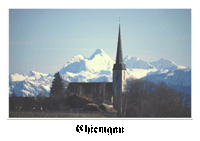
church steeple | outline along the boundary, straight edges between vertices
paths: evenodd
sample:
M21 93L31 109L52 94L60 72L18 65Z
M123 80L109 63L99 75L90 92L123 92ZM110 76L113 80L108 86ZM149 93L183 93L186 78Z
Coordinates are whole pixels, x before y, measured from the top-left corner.
M123 55L122 50L121 35L120 22L120 18L119 20L119 27L118 40L117 49L116 60L116 64L114 64L114 66L113 70L125 70L126 68L125 64L123 62Z
M116 109L120 108L118 107L117 107L119 100L120 99L118 99L121 92L125 92L126 90L126 66L123 61L122 47L121 38L120 19L119 21L119 28L118 41L117 46L116 63L114 64L113 71L113 81L112 85L113 93L113 107Z
M119 24L119 30L118 39L117 50L116 63L117 64L123 64L123 57L122 50L121 37L120 26L120 22Z

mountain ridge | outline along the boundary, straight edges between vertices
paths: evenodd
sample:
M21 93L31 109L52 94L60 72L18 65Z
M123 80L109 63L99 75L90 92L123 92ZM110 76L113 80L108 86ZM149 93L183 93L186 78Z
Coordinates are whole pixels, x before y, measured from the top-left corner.
M178 85L186 87L191 87L191 69L183 66L178 65L171 61L166 59L162 58L157 61L151 62L146 62L136 57L134 57L129 55L124 58L124 62L127 67L127 78L132 77L139 79L148 79L153 82L158 83L156 82L164 81L168 85ZM89 58L85 58L81 55L75 56L64 65L59 71L61 75L66 81L71 82L112 82L112 69L115 62L101 49L97 49ZM38 72L31 70L29 75L22 75L17 73L9 75L9 93L11 97L12 91L16 92L18 96L37 96L39 92L43 89L48 93L50 92L50 89L53 78L53 75L44 73Z
M187 68L187 67L179 65L178 65L172 61L162 58L158 60L158 61L148 62L157 69L167 69L171 70L176 69L182 69Z

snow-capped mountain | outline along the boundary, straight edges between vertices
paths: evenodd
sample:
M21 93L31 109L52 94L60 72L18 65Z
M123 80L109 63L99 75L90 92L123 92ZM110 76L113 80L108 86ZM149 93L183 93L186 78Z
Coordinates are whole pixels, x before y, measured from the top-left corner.
M23 97L30 96L36 96L43 90L47 96L49 96L50 88L50 87L52 83L53 77L50 75L37 72L31 70L29 75L21 75L16 73L11 75L9 75L9 95L11 96L13 90L18 96L25 96Z
M84 59L84 57L80 55L76 56L66 63L63 67L59 72L63 75L67 73L65 72L77 73L81 73L79 72L85 71L93 73L102 71L103 70L107 71L112 70L112 69L114 62L103 50L99 49L97 49L91 56L90 58L86 59Z
M39 77L37 78L42 77L49 77L49 76L53 77L53 75L49 74L42 73L31 70L29 74L29 77L34 76L35 77Z
M131 77L139 79L147 79L151 81L156 83L162 81L164 81L167 85L176 87L178 86L191 87L191 69L178 65L171 61L162 58L160 60L148 63L138 58L131 56L126 56L124 59L124 63L126 64L127 70L127 78ZM97 49L89 58L85 58L80 55L75 56L63 66L59 72L64 79L69 82L112 82L112 70L114 62L102 49ZM34 71L30 71L29 75L25 75L15 74L9 75L9 95L13 91L19 96L37 96L42 90L45 91L46 95L49 95L51 85L52 85L53 76L49 74L46 74Z
M103 50L99 49L97 49L89 58L85 58L80 55L74 57L64 65L62 69L59 71L62 77L66 80L70 82L100 82L104 81L109 82L107 81L112 81L112 70L114 62Z
M144 61L139 59L139 58L128 55L128 57L127 55L124 59L124 63L126 64L126 68L132 68L147 69L153 69L154 67L147 62Z
M183 91L187 93L191 93L191 69L189 68L180 68L182 69L178 69L170 70L166 69L163 71L164 70L159 70L153 73L151 72L141 79L145 80L148 80L157 84L158 83L162 81L163 82L169 87L179 91Z
M182 69L186 68L186 67L178 65L175 63L169 60L162 58L157 61L152 62L148 63L150 64L155 67L155 68L159 70L162 69L174 70L177 69Z
M74 56L71 60L66 63L60 71L60 74L65 74L66 72L70 72L75 73L79 72L85 69L86 68L80 68L84 65L82 65L84 61L83 62L84 58L84 57L80 55L76 55L78 56Z
M160 72L160 70L156 72L159 72L157 73L152 73L152 75L148 75L142 78L142 79L149 80L155 83L163 81L164 82L168 85L173 85L190 86L191 84L191 69L187 68L183 69L180 69L167 71L166 73Z

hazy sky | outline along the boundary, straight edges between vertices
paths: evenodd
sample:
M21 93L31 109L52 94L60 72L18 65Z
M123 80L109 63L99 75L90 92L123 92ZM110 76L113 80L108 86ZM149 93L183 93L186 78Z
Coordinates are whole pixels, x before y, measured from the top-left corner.
M57 10L53 9L49 10L39 10L37 9L33 10L29 9L19 10L9 9L9 74L19 73L20 74L29 74L30 70L32 70L44 73L49 73L53 74L61 69L65 63L74 56L80 54L89 58L96 49L103 49L111 58L115 59L115 55L117 48L117 44L119 20L119 13L121 16L121 33L123 56L132 55L148 62L157 60L161 58L166 58L180 65L191 67L191 9L180 9L176 10L170 9L161 10L129 9L112 10L106 9L103 10L99 9L82 10L74 9L61 9Z

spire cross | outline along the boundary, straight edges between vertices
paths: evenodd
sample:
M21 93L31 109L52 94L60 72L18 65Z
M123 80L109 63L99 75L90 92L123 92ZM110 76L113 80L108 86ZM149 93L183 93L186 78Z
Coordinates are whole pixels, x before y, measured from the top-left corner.
M119 24L120 22L120 13L119 15Z

